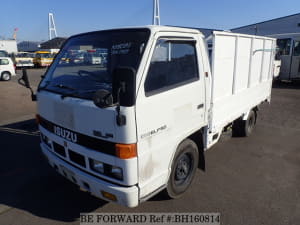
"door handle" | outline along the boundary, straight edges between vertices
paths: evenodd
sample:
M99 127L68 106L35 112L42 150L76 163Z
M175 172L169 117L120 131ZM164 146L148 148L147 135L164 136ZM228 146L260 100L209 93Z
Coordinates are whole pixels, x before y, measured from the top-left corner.
M197 109L200 109L204 107L204 106L203 102L201 105L200 103L197 107Z

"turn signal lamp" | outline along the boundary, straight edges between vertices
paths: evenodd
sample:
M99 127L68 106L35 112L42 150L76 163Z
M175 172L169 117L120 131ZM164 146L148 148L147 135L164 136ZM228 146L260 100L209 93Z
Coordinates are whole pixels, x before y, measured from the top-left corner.
M136 144L117 144L115 145L116 151L116 156L121 159L128 159L133 158L137 156L137 148Z
M114 195L108 192L104 191L101 190L101 193L103 197L112 201L117 201L117 197Z
M41 120L41 118L39 114L36 114L35 118L36 116L36 123L39 124L40 124Z

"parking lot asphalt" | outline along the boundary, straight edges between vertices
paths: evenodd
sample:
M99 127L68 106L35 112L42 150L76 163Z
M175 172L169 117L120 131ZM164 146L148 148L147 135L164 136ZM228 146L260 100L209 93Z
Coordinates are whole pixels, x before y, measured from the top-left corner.
M39 135L34 121L35 103L30 100L30 91L16 84L18 76L7 82L0 82L1 93L0 98L0 138L1 142L0 173L0 224L11 225L30 224L34 225L79 224L79 212L221 212L221 224L230 225L298 225L300 220L300 85L287 83L275 84L272 90L272 96L271 105L267 104L263 105L259 111L257 124L253 134L247 138L230 138L230 132L224 134L221 140L211 149L206 152L206 172L197 171L194 183L184 196L175 200L165 199L162 195L158 195L137 207L131 209L103 201L81 191L73 184L56 173L43 159L39 146ZM32 84L35 89L45 69L34 69L27 71Z
M22 74L22 70L16 70L17 76L13 76L11 81L8 82L0 81L0 88L1 92L0 99L1 106L0 111L0 124L8 124L11 122L20 121L33 118L36 110L35 107L35 103L31 101L30 96L30 91L24 87L18 84L18 80ZM28 71L32 87L36 90L37 85L41 79L41 75L43 75L46 69L32 69Z

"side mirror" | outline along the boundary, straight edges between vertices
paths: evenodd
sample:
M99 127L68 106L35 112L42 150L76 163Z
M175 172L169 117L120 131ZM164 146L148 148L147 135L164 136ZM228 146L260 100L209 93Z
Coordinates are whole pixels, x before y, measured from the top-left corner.
M110 92L106 90L101 90L103 89L96 91L93 97L93 101L95 105L101 108L104 108L109 107L113 105L113 98Z
M26 69L23 69L22 72L22 76L18 81L19 84L29 89L30 89L31 93L31 97L32 101L36 101L36 96L33 91L30 85Z
M114 102L119 104L121 106L132 106L135 104L136 96L136 72L134 68L130 67L117 67L113 72L113 96Z

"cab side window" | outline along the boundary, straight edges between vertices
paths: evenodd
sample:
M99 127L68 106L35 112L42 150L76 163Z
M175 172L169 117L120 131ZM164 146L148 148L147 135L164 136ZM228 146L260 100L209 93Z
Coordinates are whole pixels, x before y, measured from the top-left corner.
M6 59L1 59L0 61L0 65L8 65L9 63L10 62Z
M293 56L300 56L300 41L295 41L293 53Z
M291 39L289 38L285 39L277 39L277 46L276 59L279 60L281 55L290 55Z
M160 39L157 43L153 54L147 76L145 83L145 92L147 96L149 96L157 93L175 88L181 86L199 79L197 59L195 46L196 42L191 40L192 41L183 41Z

